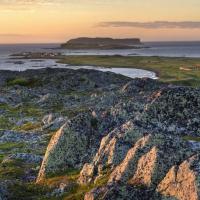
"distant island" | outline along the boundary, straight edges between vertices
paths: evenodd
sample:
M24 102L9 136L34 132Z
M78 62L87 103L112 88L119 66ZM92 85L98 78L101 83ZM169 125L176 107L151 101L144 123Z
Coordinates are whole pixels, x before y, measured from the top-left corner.
M102 50L111 49L130 49L141 48L141 46L142 44L140 39L138 38L132 38L118 39L108 38L104 38L98 37L100 38L94 38L82 37L80 38L72 39L67 42L63 44L61 44L61 48L70 49L104 49Z

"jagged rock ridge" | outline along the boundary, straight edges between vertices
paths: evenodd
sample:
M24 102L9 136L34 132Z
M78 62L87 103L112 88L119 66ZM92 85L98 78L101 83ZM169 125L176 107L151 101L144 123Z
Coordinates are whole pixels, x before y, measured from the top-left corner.
M200 172L199 147L196 143L195 138L200 136L200 114L199 110L200 106L200 94L199 89L195 89L184 87L176 87L169 85L162 84L157 81L146 79L136 79L127 83L120 87L112 93L115 97L107 110L102 110L99 106L110 101L105 97L101 98L96 106L88 113L83 114L82 121L75 119L70 121L60 130L56 134L50 143L45 156L38 178L38 183L52 172L62 170L66 167L82 168L78 181L81 185L93 184L103 177L107 170L107 184L92 190L85 195L85 200L103 199L107 200L118 199L136 199L140 200L153 199L160 199L197 200L200 198ZM73 150L74 146L76 149L76 154ZM59 155L59 162L56 161Z

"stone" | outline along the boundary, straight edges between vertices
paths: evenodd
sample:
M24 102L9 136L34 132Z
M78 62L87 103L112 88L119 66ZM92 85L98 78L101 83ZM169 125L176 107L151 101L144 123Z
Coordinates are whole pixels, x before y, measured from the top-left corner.
M133 127L133 124L129 121L121 126L121 127L115 129L102 139L99 150L93 159L93 160L90 164L88 163L85 164L80 174L79 181L80 184L87 184L96 181L94 180L99 178L97 177L102 175L101 174L107 167L112 168L118 165L123 159L127 152L130 147L130 144L123 142L123 137L125 137L125 133Z
M81 114L71 120L68 120L55 134L52 138L47 148L38 177L37 182L38 182L51 173L55 173L61 170L65 170L68 168L79 168L83 166L86 161L90 160L94 155L98 145L98 137L95 133L95 131L92 126L91 121L94 118L89 114Z
M144 128L151 129L155 131L153 132L158 132L162 131L168 134L181 135L185 135L185 134L193 136L199 136L200 134L199 123L200 125L200 93L199 89L196 89L184 87L166 87L160 91L159 98L155 98L152 102L146 105L146 109L144 113L139 118L137 123Z
M193 156L183 162L178 166L177 165L172 167L158 186L157 189L158 192L165 196L171 196L175 197L179 200L196 200L200 199L200 154Z
M195 150L189 149L189 143L182 140L178 137L172 137L164 135L158 134L154 134L152 135L148 134L136 142L133 146L128 152L121 164L116 167L114 171L110 174L109 182L118 182L127 183L134 185L142 185L147 187L156 188L157 184L163 179L170 168L174 165L181 162L194 154Z
M91 190L90 192L86 193L84 200L100 200L98 199L105 200L151 200L176 200L175 198L171 197L164 197L154 191L147 188L143 188L135 187L128 185L119 185L113 184L115 185L109 185Z

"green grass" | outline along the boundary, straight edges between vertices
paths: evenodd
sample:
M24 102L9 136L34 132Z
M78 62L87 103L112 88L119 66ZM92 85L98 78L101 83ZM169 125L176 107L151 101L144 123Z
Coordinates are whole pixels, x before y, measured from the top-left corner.
M5 143L1 143L0 146L0 150L3 151L9 151L15 148L23 148L24 147L24 143L9 142Z
M83 185L77 185L68 193L64 195L64 200L84 200L84 197L86 193L97 187L100 187L106 185L107 181L108 181L109 175L107 174L105 175L98 179L98 180L95 184Z
M191 141L200 142L200 137L186 136L185 137L184 135L183 140L187 141Z
M24 173L24 169L22 163L22 162L16 160L12 160L9 162L4 164L4 163L0 165L0 179L17 179L23 175Z
M9 188L9 191L12 196L11 195L10 199L15 200L49 200L54 200L59 198L54 198L48 197L47 199L46 194L46 193L50 192L50 189L44 186L40 186L33 183L23 183L17 182L19 183L16 183Z
M43 110L29 103L23 103L23 105L17 106L16 107L6 104L0 104L0 109L4 112L0 117L0 130L20 130L27 131L39 128L41 127L41 123L40 122L42 117L45 115ZM27 118L34 118L39 122L27 122L24 124L20 126L16 126L15 121L17 121L23 118Z
M12 128L14 124L10 122L8 118L4 116L0 116L0 130L12 129L10 128Z
M99 178L98 179L95 183L86 185L78 185L78 184L74 186L74 188L66 194L64 196L64 200L84 200L84 198L85 194L95 188L100 187L101 187L107 184L109 177L110 173L111 173L109 169L105 169L105 171L103 172L101 177Z
M5 155L4 154L0 154L0 164L3 160Z
M28 122L26 123L21 126L16 126L12 129L14 130L19 131L29 131L41 128L41 123L36 123Z
M67 169L62 171L62 170L58 172L49 174L47 180L50 180L52 177L54 179L56 177L60 177L65 176L69 177L74 176L78 176L80 172L80 170L79 169L69 168Z
M138 56L134 57L120 56L65 56L58 62L74 65L87 65L107 67L133 68L144 69L148 70L153 71L158 75L161 81L178 85L183 85L196 87L200 86L200 58L180 58L158 57L142 57ZM190 69L188 70L182 70L184 69Z
M21 77L16 77L18 78L8 79L7 81L7 85L9 86L13 86L17 85L27 87L33 87L38 86L40 85L39 80L32 78L29 79Z
M68 185L69 186L69 190L60 198L63 200L83 200L86 193L93 189L97 187L102 187L100 186L106 185L107 182L110 174L110 170L109 169L105 169L105 171L103 172L101 177L93 184L84 185L80 185L77 183L78 177L79 179L80 170L74 169L68 169L60 173L54 174L49 175L44 181L39 184L39 185L51 188L54 187L58 186L61 184L59 183L64 183Z

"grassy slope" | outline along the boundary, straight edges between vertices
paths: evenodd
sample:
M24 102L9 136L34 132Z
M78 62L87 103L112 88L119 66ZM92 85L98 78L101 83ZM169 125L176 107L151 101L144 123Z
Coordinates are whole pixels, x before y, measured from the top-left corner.
M74 65L89 65L98 66L113 67L117 67L145 69L153 71L157 73L161 81L165 82L172 83L179 85L184 85L197 87L200 86L200 58L180 58L158 57L143 57L135 56L137 57L117 56L66 56L59 60L59 62ZM190 71L182 70L179 68L185 68L190 69Z

